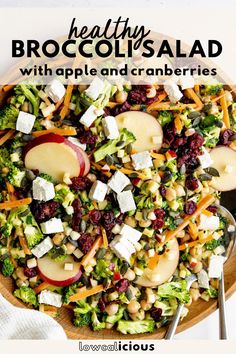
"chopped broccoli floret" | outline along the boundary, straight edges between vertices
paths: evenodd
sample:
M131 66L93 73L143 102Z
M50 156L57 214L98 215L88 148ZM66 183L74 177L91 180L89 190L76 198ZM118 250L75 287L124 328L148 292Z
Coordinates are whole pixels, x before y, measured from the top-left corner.
M63 288L63 293L62 291L63 299L63 303L68 304L70 303L70 299L69 301L70 296L75 294L77 289L78 289L81 284L80 282L77 282L69 286Z
M81 314L85 314L91 311L92 311L92 309L91 305L88 304L85 299L83 299L79 301L76 304L76 309L75 307L74 312L75 316L79 316Z
M158 287L158 295L161 297L169 299L172 298L177 298L180 302L181 303L188 303L190 299L190 295L189 292L186 287L187 284L185 280L182 280L178 282L171 282L163 284Z
M24 233L27 241L29 248L33 248L36 245L42 240L43 236L43 235L32 213L28 210L28 214L20 217L23 224Z
M67 256L66 250L66 246L64 245L60 247L53 247L48 253L48 254L54 261L59 262L63 262Z
M1 130L10 129L15 129L16 127L16 122L19 112L19 111L15 106L11 105L6 105L4 108L0 109L0 128Z
M120 320L118 323L117 330L120 332L124 334L137 334L142 333L153 332L155 327L155 323L154 320L145 320L133 321Z
M17 218L18 218L20 213L24 212L27 208L28 207L18 207L20 208L16 208L12 209L8 216L8 217L2 225L1 230L0 230L3 237L9 237L11 234L14 227L14 223Z
M10 258L8 257L4 259L2 265L2 274L6 277L7 277L11 276L14 271L14 266Z
M205 86L202 92L207 95L214 95L218 94L221 89L222 89L223 85L224 84L217 83L219 84L209 85L205 85Z
M19 168L14 165L10 159L10 155L7 149L5 148L1 148L0 151L0 169L4 168L2 167L6 167L10 170L9 171L6 177L11 184L16 187L20 187L21 185L21 183L25 175L25 171L21 171Z
M96 162L97 162L104 159L107 155L111 155L115 153L129 144L134 142L136 139L134 135L125 128L121 131L119 138L111 140L107 143L101 146L94 154L94 158ZM122 140L123 144L121 145L119 144Z
M109 278L113 276L113 272L109 269L109 264L103 259L99 259L97 262L95 269L95 272L94 272L97 279L105 278Z
M173 120L173 114L169 111L160 111L159 115L158 116L158 120L162 126L162 127L169 123Z
M31 288L24 286L23 286L14 291L14 296L15 296L20 299L25 303L30 305L37 306L37 298L35 292Z
M207 127L201 130L202 133L204 137L204 145L207 147L211 148L216 146L219 140L220 134L221 129L218 127L214 125L213 126Z
M55 195L54 200L62 204L63 207L65 208L71 205L73 202L75 198L75 196L74 194L66 184L59 184L55 186Z
M120 320L121 320L122 316L123 318L124 308L122 307L120 307L117 313L113 315L109 315L106 319L106 322L113 324L114 324Z
M20 136L16 136L12 142L11 143L11 151L12 153L15 152L16 149L22 148L25 144Z
M74 322L73 322L76 327L78 327L89 326L91 322L91 314L92 313L88 312L84 314L80 314L80 315L75 317Z
M35 85L25 84L20 84L15 87L15 92L17 96L19 95L22 96L23 94L32 105L33 109L33 114L37 117L39 113L39 109L40 99L38 95L38 90Z
M101 330L105 328L106 326L105 322L100 322L96 313L97 312L93 312L91 318L93 330Z
M87 96L85 91L81 93L80 99L81 103L85 106L90 106L92 103L95 107L100 108L104 108L107 104L109 101L110 97L112 97L115 93L117 89L117 87L116 86L109 83L110 82L105 81L104 84L104 88L103 93L99 95L98 99L95 101L94 101L90 98Z
M49 175L45 173L41 173L37 176L40 177L48 181L49 182L53 183L53 178Z
M210 285L209 289L206 290L207 294L211 297L209 298L217 298L218 296L218 290L211 286Z

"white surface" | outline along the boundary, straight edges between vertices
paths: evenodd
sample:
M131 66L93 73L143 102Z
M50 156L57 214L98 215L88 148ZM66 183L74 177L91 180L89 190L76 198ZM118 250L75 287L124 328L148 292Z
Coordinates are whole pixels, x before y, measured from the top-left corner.
M12 305L4 299L0 293L0 338L1 339L52 339L56 340L61 339L66 339L66 336L62 327L54 320L51 317L39 312L39 311L24 309L17 308Z
M128 3L127 0L114 1L108 0L66 0L43 0L32 2L32 0L0 0L0 6L4 6L9 7L14 6L25 7L23 6L36 7L38 6L51 7L65 6L70 7L89 7L93 6L100 7L110 6L115 7L125 7L123 6L131 7L135 4L135 7L145 7L146 9L150 9L150 7L160 7L164 8L167 3L176 3L176 0L130 0ZM179 334L174 338L178 339L218 339L218 312L216 312L190 329ZM236 297L235 293L227 302L227 308L229 339L235 339ZM207 3L215 7L218 4L222 5L222 0L209 0ZM181 4L188 5L191 11L191 4L196 2L192 0L181 0ZM203 10L206 4L205 0L198 0L198 5L203 6ZM235 0L227 0L227 6L229 7L235 4ZM53 339L64 338L64 333L62 332L61 336L54 335ZM37 335L41 332L37 331L34 338L38 338ZM41 326L40 330L45 330ZM2 317L0 314L0 322Z

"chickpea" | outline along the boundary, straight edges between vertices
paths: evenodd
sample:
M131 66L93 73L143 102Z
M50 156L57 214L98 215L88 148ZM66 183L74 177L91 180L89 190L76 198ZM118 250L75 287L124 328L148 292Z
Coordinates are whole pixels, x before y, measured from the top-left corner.
M119 308L119 305L115 303L110 303L112 304L107 305L105 309L106 313L110 316L115 315L117 312Z
M176 199L176 191L172 188L167 188L166 191L166 197L167 201L172 201Z
M190 235L189 234L185 234L185 236L181 239L181 243L185 243L190 240Z
M79 85L78 89L79 87L79 92L81 93L87 89L88 87L88 85Z
M129 313L131 314L129 315L133 321L142 320L145 318L145 311L142 309L139 310L139 311L133 314Z
M140 304L135 300L131 300L127 307L129 313L134 314L138 312L140 308Z
M152 304L147 302L147 300L141 300L141 304L140 302L141 306L141 308L145 311L147 311L151 309L152 305Z
M199 285L197 281L195 281L194 283L193 281L191 288L196 289L200 288L199 287Z
M182 230L178 232L177 237L179 238L183 238L185 235L185 230Z
M190 294L192 298L193 301L199 300L198 299L200 295L199 289L193 288L190 289Z
M193 273L197 273L201 271L203 267L203 266L202 262L198 261L196 265L193 269Z
M134 280L136 276L133 270L132 269L128 269L126 273L124 274L124 278L128 279L129 281L133 281Z
M114 325L110 323L106 323L106 329L111 329L113 326Z
M56 233L53 238L53 240L52 238L54 244L58 246L61 245L62 242L65 236L64 233Z
M186 196L184 195L186 194L183 186L179 184L178 185L177 184L175 188L176 194L178 197Z
M127 100L128 94L126 91L120 91L116 93L115 98L116 102L121 104L125 102Z
M76 245L75 247L72 243L68 242L66 245L67 250L67 254L71 254L75 251L76 247Z
M202 248L198 247L194 247L190 249L190 254L195 258L199 260L201 259L202 253Z
M91 182L95 182L97 179L96 175L91 173L90 172L87 176L87 178L89 178Z
M18 278L24 282L28 279L24 274L24 271L22 267L18 267L16 270L16 274L17 278Z
M151 220L140 220L139 222L139 226L145 228L149 227L152 223Z
M29 281L27 280L24 281L20 279L17 279L16 284L18 287L27 286L25 287L29 286Z
M125 217L124 223L134 228L136 227L137 223L134 217L132 216L126 216L126 219Z

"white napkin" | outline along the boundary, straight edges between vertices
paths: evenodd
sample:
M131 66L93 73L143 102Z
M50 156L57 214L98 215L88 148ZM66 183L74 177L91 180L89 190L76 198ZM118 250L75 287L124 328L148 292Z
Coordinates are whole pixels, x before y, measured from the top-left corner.
M47 315L35 310L18 308L12 305L0 294L0 339L67 339L66 335L63 329L54 319Z

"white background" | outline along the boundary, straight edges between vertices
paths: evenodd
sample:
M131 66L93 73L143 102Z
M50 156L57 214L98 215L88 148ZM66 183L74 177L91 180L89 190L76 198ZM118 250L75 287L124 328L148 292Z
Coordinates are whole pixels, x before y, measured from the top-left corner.
M193 20L193 31L197 32L200 25L201 27L201 13L204 13L207 4L209 12L209 4L212 10L209 14L209 16L220 15L220 7L223 3L224 8L228 8L235 7L235 0L224 0L222 4L222 0L197 0L200 10L197 14L193 11L191 11L191 5L196 4L196 0L183 0L179 1L175 0L100 0L42 0L38 1L28 0L0 0L0 6L5 7L17 6L24 7L35 7L39 6L44 7L100 7L117 7L122 8L134 6L134 16L135 14L135 8L140 7L144 7L152 11L156 11L157 21L158 23L158 9L162 8L169 7L171 3L175 4L178 3L180 8L186 5L189 9L189 15ZM176 336L176 339L218 339L218 312L215 313L190 329ZM227 301L227 307L229 334L229 339L235 339L236 311L236 294L231 299ZM214 34L214 29L209 28L209 32ZM232 34L225 32L224 36L231 36ZM233 25L236 33L236 20ZM216 23L216 27L220 27L220 23ZM222 19L222 24L223 24L226 19ZM233 40L233 46L235 47L235 42ZM95 15L91 12L91 17ZM15 26L12 23L8 25ZM232 36L232 41L234 37Z

